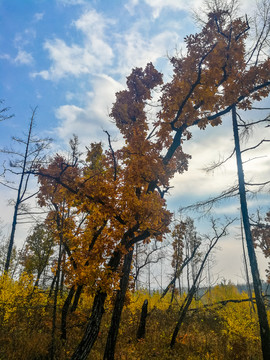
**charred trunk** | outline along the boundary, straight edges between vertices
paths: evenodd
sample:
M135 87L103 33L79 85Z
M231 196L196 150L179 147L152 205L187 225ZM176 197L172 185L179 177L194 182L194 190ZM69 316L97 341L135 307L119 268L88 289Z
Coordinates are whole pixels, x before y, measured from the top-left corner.
M117 292L111 323L107 339L107 341L103 360L114 360L115 349L120 322L125 299L126 293L128 286L131 266L133 255L133 250L125 255L122 272L122 276L120 282L120 288Z
M148 300L146 299L143 304L141 312L140 322L137 333L137 340L143 339L145 338L146 320L148 313Z

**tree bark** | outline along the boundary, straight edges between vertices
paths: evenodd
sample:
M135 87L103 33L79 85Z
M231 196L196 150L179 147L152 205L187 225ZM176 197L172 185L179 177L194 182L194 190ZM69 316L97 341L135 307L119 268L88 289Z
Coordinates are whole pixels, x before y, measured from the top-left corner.
M261 282L258 267L256 256L253 243L250 225L249 220L248 209L247 205L245 184L240 145L238 129L236 110L235 104L232 109L232 114L233 130L236 156L238 176L239 189L240 201L242 217L248 252L252 276L255 295L258 315L260 327L261 345L264 360L270 360L270 334L269 327L265 305L263 299Z
M144 339L145 337L146 320L148 313L147 311L148 307L148 300L146 299L143 304L141 312L140 322L137 333L137 340Z
M71 360L86 360L97 338L99 331L102 318L104 311L104 305L107 295L107 293L99 291L94 298L94 302L90 319L87 325L87 327L83 337L80 343L71 358Z
M91 316L82 339L70 360L86 360L96 340L99 330L101 322L102 317L104 312L104 305L107 295L105 291L99 290L94 299ZM138 222L134 227L126 231L121 241L121 245L125 245L126 249L130 249L136 242L141 241L145 239L150 235L148 230L143 231L140 235L134 236L134 234L139 228ZM117 270L122 256L122 252L117 248L112 255L108 264L108 268L113 272ZM132 255L131 258L132 261Z
M96 340L98 335L103 314L104 314L104 304L107 297L107 292L99 290L95 296L94 301L92 308L91 316L88 323L82 339L72 356L70 360L86 360ZM108 267L113 271L115 271L119 264L121 259L121 252L117 249L112 256L109 262Z
M54 295L53 310L52 326L51 337L51 344L50 342L49 352L50 360L54 360L55 356L55 334L56 330L57 310L57 304L59 287L60 275L61 252L61 249L62 245L60 241L59 249L58 262L56 274L56 278Z
M74 298L74 300L71 308L71 312L75 312L77 308L80 297L83 289L83 285L78 285Z
M114 360L114 356L116 343L119 329L120 322L126 294L129 282L129 278L130 272L133 256L133 249L125 255L124 260L122 272L123 272L120 282L120 288L117 292L114 308L111 320L111 323L107 339L103 360Z
M23 199L27 185L25 185L25 189L23 189L24 184L24 180L26 173L27 162L30 143L32 133L32 129L34 120L35 110L34 110L31 117L28 134L27 139L26 146L23 159L22 172L17 192L17 196L15 205L14 209L12 225L11 234L9 242L8 251L5 266L5 272L8 272L10 264L11 257L14 244L15 234L17 222L18 214L19 207Z
M180 309L178 322L177 323L173 333L170 345L170 346L172 349L175 344L177 335L184 320L190 305L192 301L197 288L195 284L195 282L189 291L187 296L185 299L185 300Z
M67 297L62 308L61 326L61 339L66 340L66 323L68 312L73 296L75 292L75 286L73 285L70 289Z

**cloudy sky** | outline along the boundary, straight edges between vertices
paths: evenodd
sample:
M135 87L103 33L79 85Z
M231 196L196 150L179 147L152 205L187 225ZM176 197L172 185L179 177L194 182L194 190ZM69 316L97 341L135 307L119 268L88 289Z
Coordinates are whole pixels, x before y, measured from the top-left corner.
M11 145L10 136L20 136L27 131L31 109L37 106L35 133L55 138L54 149L60 149L66 146L73 133L77 134L82 145L86 145L93 141L107 142L103 130L108 130L116 141L122 139L108 116L115 92L124 89L126 77L134 67L144 67L146 63L152 61L159 71L164 72L164 80L170 80L171 68L167 57L184 48L184 36L198 30L193 21L192 11L203 5L203 1L196 0L25 0L0 0L0 20L1 24L0 45L0 99L5 99L5 104L15 116L10 120L0 123L0 139L2 147ZM224 119L223 125L218 128L203 131L195 130L193 138L184 150L192 155L189 171L183 175L176 176L168 200L168 207L174 211L181 207L217 194L236 182L235 158L213 173L205 173L202 169L213 162L226 158L233 149L231 124L229 119ZM236 239L236 232L240 230L234 229L229 237L220 243L221 250L217 252L217 264L215 270L221 277L230 278L234 281L242 282L241 242ZM248 180L259 181L267 180L269 165L269 146L265 145L258 150L245 155L245 160L258 159L246 162L245 173ZM215 217L239 215L239 205L236 199L221 204L212 212ZM1 217L4 223L11 223L12 208L7 206L7 200L14 196L1 186ZM259 205L264 212L270 202L266 192L250 200L249 204L253 213ZM254 145L261 139L267 136L266 129L258 128L254 132L248 144ZM255 2L244 0L239 12L253 15ZM263 117L266 113L244 114L248 119ZM197 223L203 231L207 231L205 220ZM18 230L16 242L21 242L24 232Z

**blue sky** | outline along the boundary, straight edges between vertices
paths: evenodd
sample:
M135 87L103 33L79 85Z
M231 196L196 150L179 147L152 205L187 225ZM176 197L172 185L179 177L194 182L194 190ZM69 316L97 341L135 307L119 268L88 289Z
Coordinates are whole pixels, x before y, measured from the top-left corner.
M26 131L32 108L38 106L35 131L42 136L49 136L55 139L53 150L63 149L74 132L78 135L83 146L93 141L107 142L103 130L108 130L121 144L121 138L108 116L115 92L125 88L125 78L135 66L144 67L150 60L163 73L166 82L170 77L172 71L166 55L174 55L176 51L184 50L183 40L186 35L196 31L191 10L198 9L204 2L199 0L92 0L0 0L0 24L2 30L0 36L0 99L5 99L5 104L15 116L10 120L0 123L0 136L1 146L9 146L11 135L20 136ZM234 159L213 174L207 174L201 170L206 165L229 154L232 148L232 136L230 118L218 129L208 129L203 132L196 130L193 139L184 150L192 155L189 171L184 175L176 176L173 182L174 188L168 198L169 209L175 210L179 207L218 193L236 182L236 172ZM241 260L240 247L232 237L222 244L224 249L219 258L219 263L226 277L237 278ZM253 162L246 164L246 177L257 180L265 180L269 171L269 158L263 157L257 161L255 167ZM5 223L10 223L12 208L7 207L7 201L12 195L0 187L0 194L3 199L1 206L1 217ZM226 203L215 210L215 216L235 215L239 204L235 201ZM257 202L254 198L249 202L253 209L260 205L264 208L269 202L269 198L264 194ZM249 0L242 3L242 12L252 15L254 0ZM260 156L269 153L269 148L264 147L251 156ZM261 129L254 132L253 145L261 136Z

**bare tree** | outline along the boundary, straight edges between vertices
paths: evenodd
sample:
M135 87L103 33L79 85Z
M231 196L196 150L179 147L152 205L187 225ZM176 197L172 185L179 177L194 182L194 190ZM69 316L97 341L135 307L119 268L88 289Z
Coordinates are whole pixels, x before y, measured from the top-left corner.
M159 245L157 241L152 242L154 243L146 244L140 244L136 243L135 245L134 254L134 271L133 278L134 276L135 289L138 290L139 288L139 276L144 269L150 265L148 264L156 264L160 262L165 258L165 254L164 249L165 249L167 245L165 244L160 244Z
M14 245L14 241L17 222L20 214L20 210L25 210L25 202L36 195L36 193L30 194L27 192L31 173L38 165L38 164L44 160L44 152L48 147L51 141L49 138L42 139L38 138L33 135L33 130L36 108L32 112L32 113L26 138L12 137L13 141L24 148L23 152L11 149L2 149L1 152L11 157L15 157L15 160L10 160L8 169L3 163L4 171L2 175L4 180L0 182L1 184L10 189L15 190L17 194L14 207L13 219L5 267L5 271L8 273L12 251ZM18 187L8 180L8 174L19 176L19 182Z
M216 221L212 220L212 228L214 232L214 236L211 238L209 238L209 245L208 249L205 254L197 272L192 285L189 291L181 306L179 313L179 317L173 333L170 345L172 349L175 344L177 335L184 320L187 313L189 307L196 292L199 280L201 277L202 272L205 266L207 260L211 252L217 243L219 239L227 234L227 228L232 224L234 220L230 220L220 231L217 227Z
M236 156L238 177L239 189L240 202L242 218L246 241L252 276L258 314L260 327L261 343L262 347L263 357L265 360L270 358L270 333L266 310L262 294L262 288L256 255L255 251L252 237L247 204L245 182L244 175L242 158L241 154L238 128L236 110L236 106L233 106L232 111L233 130Z

